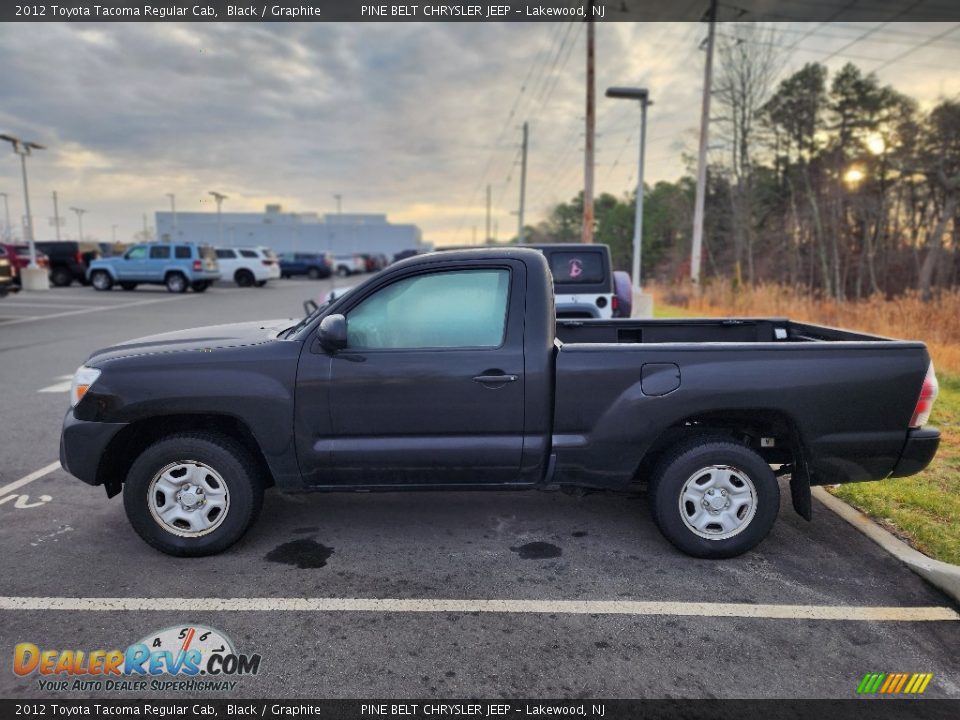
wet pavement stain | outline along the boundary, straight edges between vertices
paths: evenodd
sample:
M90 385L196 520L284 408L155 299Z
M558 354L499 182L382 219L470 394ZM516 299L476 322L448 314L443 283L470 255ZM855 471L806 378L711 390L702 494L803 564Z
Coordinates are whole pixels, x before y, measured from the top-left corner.
M586 536L589 534L585 531L575 531L571 533L571 536L577 538L581 538Z
M562 556L562 549L555 545L544 542L536 541L517 547L511 547L510 550L517 553L521 559L548 559Z
M307 526L293 529L292 532L298 534L308 534L315 533L319 531L319 527L315 526Z
M264 556L264 560L295 566L300 569L316 569L325 567L327 561L334 552L333 548L326 547L312 539L298 539L279 545Z

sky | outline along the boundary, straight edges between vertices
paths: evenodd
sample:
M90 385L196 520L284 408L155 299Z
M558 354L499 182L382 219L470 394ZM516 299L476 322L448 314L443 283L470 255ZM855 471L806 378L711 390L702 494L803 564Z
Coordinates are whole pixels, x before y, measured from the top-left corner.
M391 221L419 224L428 243L469 244L484 234L487 184L491 186L494 227L501 241L516 234L521 126L530 123L526 223L541 221L552 205L577 195L583 182L585 32L583 23L425 24L301 24L49 23L0 25L0 130L47 146L27 160L37 240L54 237L52 191L59 193L63 238L77 238L76 207L82 208L85 237L127 242L170 203L166 193L174 193L178 211L215 211L209 190L225 193L224 211L259 211L269 202L291 211L336 212L335 194L342 195L343 211L386 213ZM609 23L597 25L597 121L596 190L622 194L636 186L640 110L635 102L605 99L603 89L612 85L648 87L652 98L647 133L646 183L679 178L697 144L703 74L705 25L697 23ZM785 76L812 61L825 62L833 71L849 60L929 107L940 98L960 95L960 24L956 23L780 23L771 28ZM7 146L0 148L0 192L9 194L11 222L18 236L24 212L19 161ZM759 37L743 24L720 23L718 35Z

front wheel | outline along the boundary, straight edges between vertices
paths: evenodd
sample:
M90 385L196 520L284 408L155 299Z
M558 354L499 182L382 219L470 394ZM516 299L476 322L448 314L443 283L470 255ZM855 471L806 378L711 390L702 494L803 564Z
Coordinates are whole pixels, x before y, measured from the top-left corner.
M690 555L703 558L727 558L739 555L753 548L768 535L778 514L780 499L779 485L773 471L761 456L742 444L722 439L711 438L680 445L661 460L650 485L650 499L653 518L663 534L677 548Z
M253 470L255 462L243 446L225 435L199 432L174 435L152 444L138 457L129 470L123 490L124 507L129 520L142 539L155 548L170 555L195 557L219 553L238 541L254 521L262 505L263 483Z
M184 275L178 272L174 272L167 275L165 282L167 290L172 293L182 293L186 292L188 285L187 281Z
M108 272L101 270L96 270L91 275L91 283L95 290L100 291L107 291L111 289L113 285L113 280Z

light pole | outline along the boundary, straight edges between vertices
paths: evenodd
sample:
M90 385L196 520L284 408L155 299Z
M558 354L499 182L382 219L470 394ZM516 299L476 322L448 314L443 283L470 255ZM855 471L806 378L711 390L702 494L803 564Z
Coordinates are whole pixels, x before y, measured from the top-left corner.
M33 224L30 206L26 162L26 157L31 154L31 151L45 149L43 146L31 141L25 141L13 136L2 134L0 139L10 142L15 153L20 156L24 189L24 199L27 221L26 229L30 255L29 268L37 270L35 241L33 229Z
M338 219L341 214L342 210L342 194L333 194L334 199L335 198L337 206L337 213Z
M649 97L649 91L644 88L611 87L607 89L606 96L612 98L626 99L639 101L641 110L641 122L639 148L638 180L636 193L635 214L635 222L633 242L633 263L632 270L635 286L638 292L642 289L641 274L642 234L643 216L644 184L645 143L647 108L653 104Z
M223 246L222 235L222 226L221 207L223 200L228 199L228 196L215 191L210 191L209 194L215 198L217 206L217 227L218 245Z
M4 238L9 242L11 239L11 232L8 197L8 193L4 192L0 194L4 200L5 215Z
M172 239L176 241L177 227L177 219L175 201L175 193L168 193L166 194L170 199L171 208L172 216Z
M115 246L117 241L116 238L116 234L118 226L117 224L113 224L111 225L112 235L112 242Z
M72 207L71 206L70 210L76 213L78 222L79 234L78 241L83 243L82 215L88 210L82 208Z

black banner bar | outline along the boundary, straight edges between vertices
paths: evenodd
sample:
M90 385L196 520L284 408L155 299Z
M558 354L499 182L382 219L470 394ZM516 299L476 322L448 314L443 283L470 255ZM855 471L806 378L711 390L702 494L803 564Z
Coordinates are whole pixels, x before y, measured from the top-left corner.
M719 720L725 718L740 720L897 720L956 720L960 715L960 700L912 699L877 699L829 700L437 700L309 700L0 700L0 718L68 718L89 717L104 718L143 717L209 720L213 718L299 718L333 720L542 720L588 718L595 720L631 720L662 719Z
M600 22L671 21L696 21L704 18L711 0L680 2L676 0L580 0L257 0L250 2L211 0L65 0L61 2L19 2L6 0L0 4L0 21L11 22L338 22L556 22L584 20L589 16ZM718 20L804 22L905 22L960 21L960 2L953 0L746 0L719 3Z

